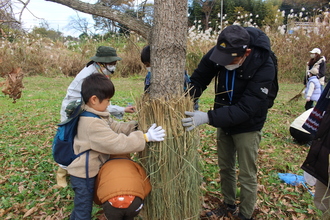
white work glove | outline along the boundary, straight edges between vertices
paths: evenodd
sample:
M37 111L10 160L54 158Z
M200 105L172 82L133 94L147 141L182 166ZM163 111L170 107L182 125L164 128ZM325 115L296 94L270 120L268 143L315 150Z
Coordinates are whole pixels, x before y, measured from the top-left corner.
M155 127L158 126L154 123L148 130L148 131L145 135L146 141L149 142L156 142L163 141L165 136L165 131L161 126Z
M183 118L182 120L182 124L185 128L186 126L186 131L190 131L194 129L196 127L202 124L209 123L209 121L208 114L204 112L198 111L193 112L185 111L185 115L190 116L189 118Z

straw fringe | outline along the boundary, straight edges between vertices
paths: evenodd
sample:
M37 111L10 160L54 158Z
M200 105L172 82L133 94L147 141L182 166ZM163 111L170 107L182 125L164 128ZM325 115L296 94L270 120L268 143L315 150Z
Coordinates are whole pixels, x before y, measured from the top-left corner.
M200 158L197 149L199 142L199 137L197 129L186 133L181 123L181 119L185 117L184 111L192 111L193 104L190 98L185 96L173 98L169 100L159 99L150 100L147 94L139 100L136 100L139 119L139 129L146 131L154 123L163 127L167 133L164 142L155 143L151 142L147 144L145 151L141 152L139 156L139 160L148 172L153 189L145 201L145 206L141 214L143 220L160 220L199 219L202 203L200 186L202 178L199 169L199 162Z

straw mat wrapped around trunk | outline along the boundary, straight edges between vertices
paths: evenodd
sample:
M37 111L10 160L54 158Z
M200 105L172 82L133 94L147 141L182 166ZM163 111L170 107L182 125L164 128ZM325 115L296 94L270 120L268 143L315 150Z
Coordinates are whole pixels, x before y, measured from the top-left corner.
M140 154L140 161L146 170L150 178L153 189L146 199L144 208L141 214L144 220L172 220L199 219L202 203L200 185L202 179L199 170L199 162L200 158L197 149L199 142L199 136L197 128L189 132L185 131L180 121L184 117L184 111L192 111L193 104L189 98L184 96L167 100L156 99L150 100L147 94L141 100L137 100L137 108L139 111L139 129L146 131L152 123L156 123L164 128L166 132L166 136L164 141L159 143L149 143L144 152Z

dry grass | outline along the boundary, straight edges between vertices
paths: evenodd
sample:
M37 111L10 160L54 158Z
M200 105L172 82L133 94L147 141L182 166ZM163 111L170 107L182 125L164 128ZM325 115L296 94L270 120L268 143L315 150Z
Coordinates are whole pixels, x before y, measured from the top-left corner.
M117 76L126 77L136 75L145 75L145 69L140 60L140 52L147 43L143 40L133 35L128 38L112 39L105 41L97 41L89 40L82 42L54 42L49 39L41 38L19 38L12 42L5 40L1 40L0 55L2 62L0 69L0 73L8 73L14 68L21 67L25 75L35 75L40 74L52 77L63 74L69 76L73 76L77 74L95 53L97 47L101 45L111 46L117 49L118 55L124 59L118 63L117 72ZM272 49L276 54L278 58L279 68L279 80L289 82L301 82L305 73L305 65L309 59L309 51L315 47L319 47L325 57L330 57L330 35L326 27L320 27L318 33L302 31L297 31L292 34L280 34L278 30L266 32L272 43ZM215 44L214 38L208 40L204 39L189 41L187 45L186 68L189 75L194 71L203 55L209 51Z
M20 67L26 75L34 75L55 76L61 74L72 76L79 72L85 62L86 64L87 57L91 55L87 47L81 46L79 52L77 52L70 50L61 42L52 42L51 40L43 38L36 39L22 38L15 42L3 41L0 50L0 56L3 60L0 70L1 73L10 72L14 68Z
M283 35L278 32L267 33L270 38L272 46L272 49L276 54L278 58L279 72L279 80L289 82L303 82L305 74L306 63L310 60L309 51L316 47L320 48L322 51L322 55L326 57L330 57L330 35L327 27L320 27L319 32L315 33L313 32L307 33L306 31L302 30L294 32L294 34L287 34Z
M149 174L153 188L151 193L146 200L146 204L143 215L145 219L161 220L166 219L199 219L201 209L201 205L199 199L202 195L199 187L201 182L201 178L202 174L200 173L199 164L200 157L197 150L199 142L197 131L185 132L181 124L181 120L184 116L184 110L192 110L192 103L190 99L183 96L166 101L158 99L149 100L147 96L137 102L137 106L139 110L139 127L146 131L152 123L156 123L162 126L166 131L167 135L164 141L159 143L149 143L145 151L140 155L140 159Z

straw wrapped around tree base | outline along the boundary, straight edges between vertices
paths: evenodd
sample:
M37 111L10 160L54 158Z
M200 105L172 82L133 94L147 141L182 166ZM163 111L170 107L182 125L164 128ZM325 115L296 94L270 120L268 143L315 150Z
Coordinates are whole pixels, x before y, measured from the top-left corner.
M165 101L156 99L150 101L147 94L145 97L137 101L137 108L139 111L139 129L146 131L154 123L163 127L167 133L164 141L158 143L152 142L148 143L145 151L140 154L140 161L146 170L150 178L152 186L152 190L145 201L145 205L141 214L143 220L170 220L199 219L200 211L202 206L200 185L201 181L201 176L199 172L199 155L197 151L197 147L199 143L199 137L197 129L189 132L185 131L181 123L181 119L184 118L184 111L192 111L192 103L190 99L184 96Z

